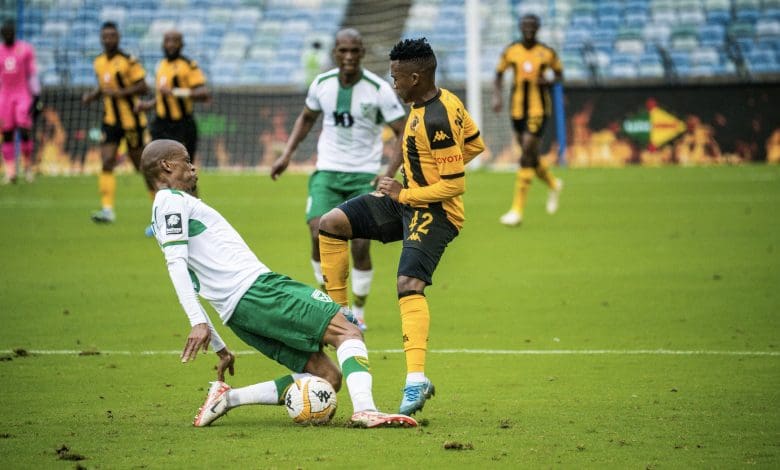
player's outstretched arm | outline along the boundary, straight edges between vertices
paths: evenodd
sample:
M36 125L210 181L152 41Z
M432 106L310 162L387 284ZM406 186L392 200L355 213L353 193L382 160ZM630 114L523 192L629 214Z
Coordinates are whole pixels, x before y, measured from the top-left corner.
M271 179L276 180L286 170L295 151L300 143L309 133L321 112L311 110L305 106L296 119L293 129L286 143L285 148L281 156L272 164L271 173Z
M82 97L82 103L83 105L87 105L89 104L96 99L101 96L101 91L99 87L97 87L94 89L84 93Z
M494 79L493 86L493 90L492 105L494 113L500 113L503 107L502 97L503 83L503 73L497 72Z

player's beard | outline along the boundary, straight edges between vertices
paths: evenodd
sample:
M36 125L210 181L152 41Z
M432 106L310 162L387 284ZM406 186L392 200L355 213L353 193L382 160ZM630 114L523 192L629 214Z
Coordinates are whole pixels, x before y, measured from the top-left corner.
M180 50L176 50L176 51L170 53L164 48L163 47L163 52L167 60L172 61L178 59L180 55Z

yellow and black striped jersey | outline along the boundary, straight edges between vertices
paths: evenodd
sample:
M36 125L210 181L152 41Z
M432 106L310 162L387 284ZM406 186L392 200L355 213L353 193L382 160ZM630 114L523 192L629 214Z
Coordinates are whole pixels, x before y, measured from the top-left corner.
M449 219L458 229L462 228L464 220L464 209L461 195L465 190L465 165L485 149L479 130L459 98L446 89L440 89L436 96L427 102L413 106L407 119L403 137L403 183L404 187L399 196L399 202L415 207L425 207L433 203L441 203Z
M179 120L186 116L193 115L193 100L189 97L164 96L158 91L162 85L171 88L180 88L191 89L205 85L206 81L203 73L196 61L181 56L171 61L163 59L159 62L156 75L156 115L160 118L174 120Z
M144 68L134 57L119 50L111 59L105 53L98 55L93 64L99 87L101 91L114 90L125 88L145 79L146 74ZM133 129L140 126L146 126L146 117L144 113L136 113L132 110L138 99L138 96L116 97L103 96L104 108L104 123L111 126L120 125L125 129Z
M495 71L500 74L511 67L513 71L514 77L510 100L510 111L513 119L547 116L551 115L551 102L548 87L539 85L539 79L548 67L558 73L562 73L562 63L554 50L542 43L537 43L528 50L521 42L514 42L505 49Z

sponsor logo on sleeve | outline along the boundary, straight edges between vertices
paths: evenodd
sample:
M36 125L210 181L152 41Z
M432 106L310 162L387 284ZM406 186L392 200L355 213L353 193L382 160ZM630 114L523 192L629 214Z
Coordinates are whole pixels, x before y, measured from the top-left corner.
M165 226L167 235L175 235L182 234L183 231L182 226L182 221L180 213L175 213L171 214L165 214Z

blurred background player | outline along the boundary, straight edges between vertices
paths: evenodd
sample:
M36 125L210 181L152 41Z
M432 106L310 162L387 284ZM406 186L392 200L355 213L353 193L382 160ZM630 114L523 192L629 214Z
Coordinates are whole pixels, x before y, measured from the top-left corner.
M193 164L195 160L198 140L196 121L194 117L194 101L208 101L211 93L206 86L206 78L196 62L181 54L184 45L182 33L175 31L169 31L164 34L162 49L165 57L158 63L155 82L155 99L139 101L136 107L137 111L145 111L155 107L155 116L150 126L151 140L170 139L181 143L186 147Z
M164 57L157 65L155 84L156 95L152 100L139 100L135 111L146 111L155 107L155 116L150 126L151 140L170 139L182 143L186 148L193 164L196 156L198 139L196 122L194 116L194 101L208 101L211 96L206 84L205 76L196 62L181 54L184 45L182 33L173 30L165 33L162 46ZM154 236L150 225L144 233L149 237ZM196 191L193 196L198 196Z
M25 178L28 182L33 182L34 172L32 167L33 145L32 135L33 117L40 93L40 84L37 74L34 48L28 43L16 39L15 23L11 20L5 20L0 29L3 41L0 47L0 127L3 136L2 151L5 170L3 184L16 182L17 176L15 153L15 131L19 130L21 157Z
M399 410L401 414L410 415L422 409L426 400L434 395L434 386L424 373L430 321L429 307L423 290L432 283L432 276L446 247L458 234L464 222L464 208L461 195L465 192L465 165L485 149L480 132L458 97L435 84L436 58L429 44L423 38L398 42L390 53L390 71L396 92L403 101L412 105L403 133L403 185L391 177L382 177L377 186L378 191L351 199L324 215L321 220L320 240L323 271L328 292L335 301L342 302L346 297L346 282L348 266L347 240L357 238L375 239L385 243L404 240L397 271L397 290L407 371L406 381Z
M112 22L106 22L101 26L100 37L104 52L95 59L93 64L98 83L97 88L83 95L82 102L87 105L99 97L103 96L104 114L102 128L103 135L101 145L102 172L99 176L99 190L101 197L101 209L92 214L92 220L97 223L110 223L115 221L114 209L116 188L114 169L117 163L119 143L123 138L126 142L128 155L136 169L140 171L140 160L146 132L146 115L135 111L138 97L144 95L148 89L145 79L145 71L141 63L131 56L119 49L120 36L116 24Z
M316 76L310 86L303 109L298 117L282 154L272 165L271 177L275 180L284 172L299 144L309 133L319 116L323 114L323 129L318 141L316 171L310 176L306 215L312 242L311 262L317 282L321 285L325 284L320 263L319 238L320 217L341 203L353 197L373 191L380 172L383 146L382 133L385 122L391 127L398 138L403 131L405 111L389 84L375 74L360 67L365 51L360 33L354 29L343 29L336 34L333 55L337 68ZM352 268L353 314L365 331L364 307L373 277L369 240L352 239ZM401 141L396 137L396 144L384 175L393 177L401 163ZM346 307L347 297L334 299Z
M301 56L301 64L304 69L304 82L307 87L313 82L317 75L330 68L330 62L327 56L327 52L323 49L322 44L319 40L314 40L310 45L310 46Z
M211 345L219 357L217 377L193 423L197 427L206 426L234 407L250 404L279 405L286 389L296 377L288 374L276 380L234 389L223 382L225 370L233 374L235 358L217 333L198 299L198 294L209 301L225 324L241 339L265 355L295 372L317 375L330 382L337 391L344 377L355 409L350 421L358 427L417 426L416 421L406 416L378 412L372 394L372 378L369 368L367 349L359 329L343 315L343 308L322 292L269 270L255 255L223 216L190 194L196 189L197 173L183 145L173 140L162 139L151 142L143 152L143 175L156 191L152 212L154 232L164 255L172 283L192 327L180 359L185 363L196 358L199 351ZM335 347L339 366L321 349L324 343Z
M503 75L507 68L513 68L514 80L510 97L510 112L514 133L522 151L519 168L517 172L511 209L499 219L502 224L510 226L519 225L522 221L528 193L534 174L548 185L549 189L546 209L549 214L557 212L559 195L562 188L562 181L554 177L547 164L540 159L540 143L551 109L550 86L553 82L562 80L562 63L554 50L535 39L540 26L540 19L537 15L529 14L521 18L519 26L522 39L509 45L504 51L497 66L494 82L493 109L498 114L502 109L502 97Z

